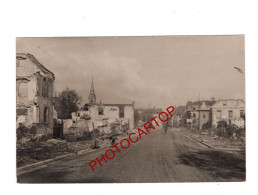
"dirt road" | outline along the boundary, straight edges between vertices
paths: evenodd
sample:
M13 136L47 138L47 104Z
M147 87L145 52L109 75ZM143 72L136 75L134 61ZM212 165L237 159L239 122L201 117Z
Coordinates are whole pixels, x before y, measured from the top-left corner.
M55 162L35 171L18 176L17 180L21 183L83 183L102 182L106 183L113 182L118 183L123 182L200 182L241 181L245 181L245 153L218 151L206 147L199 143L192 140L178 132L176 129L169 129L167 135L163 135L161 130L156 130L147 135L144 135L142 139L136 143L131 145L129 148L116 155L114 159L110 160L101 167L97 165L94 173L88 165L88 163L97 157L100 158L100 154L105 152L106 149L100 150L93 154L78 156Z

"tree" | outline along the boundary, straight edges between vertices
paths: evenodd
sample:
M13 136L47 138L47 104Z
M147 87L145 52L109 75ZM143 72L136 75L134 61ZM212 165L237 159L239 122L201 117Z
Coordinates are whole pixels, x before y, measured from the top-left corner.
M68 88L67 88L61 92L58 96L57 100L55 103L55 108L58 114L58 118L63 119L70 119L71 117L71 113L74 112L78 111L78 104L80 103L81 99L81 97L74 91L76 90L71 90Z

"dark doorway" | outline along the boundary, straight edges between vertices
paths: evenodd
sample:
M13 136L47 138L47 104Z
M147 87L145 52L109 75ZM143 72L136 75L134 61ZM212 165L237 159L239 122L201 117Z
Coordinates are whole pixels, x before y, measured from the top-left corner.
M56 139L63 139L63 121L59 120L58 122L56 119L53 119L53 138Z
M124 107L120 106L119 107L119 118L124 118Z

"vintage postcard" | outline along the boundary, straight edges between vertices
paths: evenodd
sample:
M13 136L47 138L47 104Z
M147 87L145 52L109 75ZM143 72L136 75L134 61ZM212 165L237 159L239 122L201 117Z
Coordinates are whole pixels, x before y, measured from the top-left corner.
M245 155L246 145L245 110L245 37L241 35L225 36L170 36L112 37L16 38L16 129L17 183L150 183L173 182L241 182L246 180L246 160Z

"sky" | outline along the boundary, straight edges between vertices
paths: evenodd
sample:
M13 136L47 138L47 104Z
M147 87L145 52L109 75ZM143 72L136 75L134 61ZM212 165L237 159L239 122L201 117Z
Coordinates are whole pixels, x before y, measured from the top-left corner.
M237 71L234 67L241 68L244 72L245 68L244 45L244 36L240 35L235 35L231 36L161 36L139 37L112 37L58 38L16 38L16 51L20 53L30 53L36 57L45 67L55 74L55 91L60 92L66 88L73 89L78 92L82 99L82 104L86 102L88 97L92 78L93 76L95 92L97 97L97 102L108 103L130 103L135 100L137 107L156 107L165 108L171 105L176 106L185 105L187 101L207 100L214 96L217 99L245 99L245 74Z

